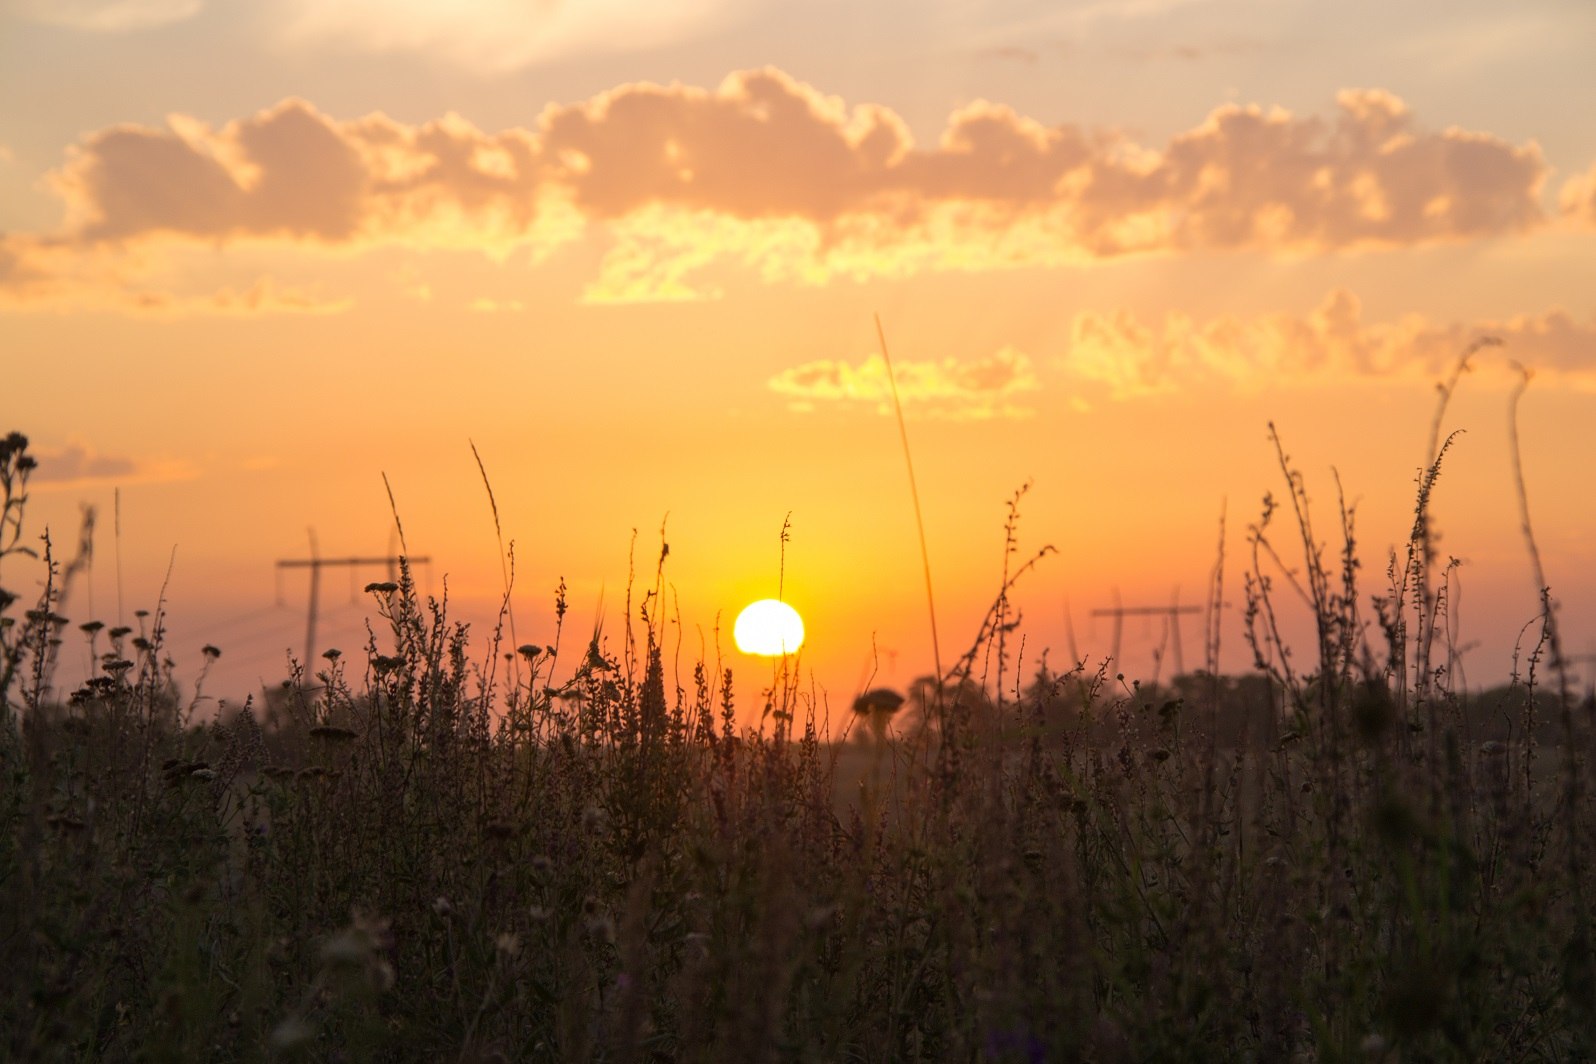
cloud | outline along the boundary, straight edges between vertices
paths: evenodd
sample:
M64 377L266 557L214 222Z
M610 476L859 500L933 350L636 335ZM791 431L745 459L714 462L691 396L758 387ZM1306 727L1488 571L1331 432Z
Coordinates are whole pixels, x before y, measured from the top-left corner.
M128 458L94 453L85 443L74 441L61 448L39 450L36 455L39 464L32 478L39 483L109 479L132 476L138 467Z
M1016 401L1040 388L1029 357L1006 347L990 357L964 362L949 358L939 361L901 361L894 366L898 395L907 415L920 414L963 420L1029 416L1034 412ZM856 365L842 360L820 359L783 371L767 383L772 390L790 398L790 408L806 413L821 403L873 408L879 414L892 414L892 383L883 357L872 354Z
M1113 399L1128 399L1217 385L1243 390L1321 382L1328 378L1397 378L1428 384L1447 371L1472 344L1486 336L1501 340L1506 353L1472 360L1483 372L1508 381L1509 358L1582 387L1596 390L1596 320L1580 323L1563 310L1475 323L1438 323L1417 315L1386 323L1364 322L1360 300L1350 292L1338 288L1308 315L1278 314L1246 318L1224 316L1201 324L1177 313L1147 322L1125 311L1111 314L1082 313L1072 321L1068 351L1058 364L1075 382L1102 386Z
M60 232L12 238L0 261L0 286L28 282L18 247L37 258L70 253L125 272L174 243L211 248L264 243L345 252L383 245L480 250L499 258L523 251L536 264L564 245L592 235L610 246L584 296L595 301L710 298L718 292L708 272L728 265L766 282L799 282L1060 265L1127 255L1239 250L1295 256L1510 236L1545 222L1540 193L1548 170L1535 144L1514 145L1482 132L1424 130L1396 97L1378 90L1344 92L1330 119L1228 105L1157 150L1115 133L1042 122L981 100L954 111L935 145L916 145L902 117L880 104L850 105L770 68L733 74L715 89L630 83L575 104L548 106L531 125L487 134L456 114L415 126L378 114L338 121L298 98L219 127L176 114L162 127L120 125L86 135L49 180L67 210Z
M136 461L128 457L103 453L81 440L73 439L58 447L36 447L31 450L39 464L31 476L32 484L40 491L61 491L98 483L114 482L119 485L165 482L190 479L198 475L197 469L187 462L168 460Z
M419 126L405 126L378 114L350 122L336 122L303 100L292 99L217 130L186 116L171 116L165 129L121 125L89 135L50 181L67 206L68 231L77 243L108 244L162 235L222 244L242 240L299 242L335 246L374 242L444 246L515 243L534 237L539 226L539 161L533 136L521 130L490 137L454 115Z
M137 298L137 309L149 313L181 315L195 314L250 315L265 313L326 315L345 312L354 305L351 299L328 299L296 286L279 286L269 277L262 277L243 290L225 287L209 294L186 297L176 297L154 292L140 294Z
M525 303L520 300L497 300L486 297L479 297L472 300L468 305L469 310L476 313L520 312L525 310Z
M1568 179L1562 186L1559 195L1559 204L1564 216L1588 227L1596 227L1596 164L1586 173Z
M1035 48L1015 45L1000 45L981 48L975 52L976 58L1000 61L1021 63L1028 66L1035 66L1042 56Z
M1046 393L1058 391L1072 410L1087 411L1101 398L1124 401L1217 388L1253 394L1266 388L1312 387L1363 380L1387 380L1428 387L1451 370L1466 350L1492 340L1471 357L1469 369L1487 382L1506 387L1519 379L1519 364L1575 389L1596 392L1596 317L1582 323L1563 310L1469 323L1436 321L1414 314L1389 322L1365 322L1360 300L1348 290L1336 289L1307 314L1281 313L1245 317L1225 315L1202 322L1177 313L1146 320L1127 311L1079 313L1071 320L1065 352L1046 360L1051 380L1044 382L1031 359L1010 347L975 361L902 361L895 363L898 388L906 413L960 419L1031 416L1036 406L1055 404ZM784 370L767 383L797 411L806 412L828 405L892 414L890 383L883 358L874 354L856 364L827 358Z
M502 73L552 59L564 59L593 54L656 49L698 36L734 18L740 5L723 0L680 0L667 4L629 0L397 0L284 0L277 5L285 22L284 40L293 45L334 45L361 51L426 53L478 72Z
M189 19L200 12L204 5L203 0L6 0L5 9L28 20L83 31L106 33L121 33L147 29Z
M75 248L63 242L0 234L0 310L63 311L108 311L157 316L290 314L323 314L344 312L354 305L348 298L327 298L308 288L281 284L269 276L261 276L243 288L230 287L208 290L184 284L181 291L172 291L161 276L152 281L141 276L139 261L129 262L106 248Z

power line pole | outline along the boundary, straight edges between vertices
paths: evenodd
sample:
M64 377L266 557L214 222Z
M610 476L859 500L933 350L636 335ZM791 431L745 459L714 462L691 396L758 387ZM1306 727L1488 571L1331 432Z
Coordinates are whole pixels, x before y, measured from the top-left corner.
M1588 671L1589 675L1586 685L1588 690L1596 691L1596 653L1566 656L1564 660L1568 664L1577 666L1582 664L1590 666Z
M384 566L392 575L403 560L415 564L430 564L430 558L425 556L406 558L398 555L378 556L354 556L335 558L323 558L319 556L314 530L310 534L311 557L300 559L280 559L275 562L277 569L309 569L311 574L305 643L305 666L307 670L313 668L316 640L316 630L319 611L319 594L321 570L330 567L351 568L366 566Z
M1113 656L1118 668L1119 636L1124 618L1130 616L1162 616L1169 622L1175 663L1176 676L1184 673L1183 658L1179 621L1180 615L1202 613L1203 607L1193 605L1183 606L1173 603L1166 606L1136 606L1128 607L1117 605L1111 608L1096 609L1090 612L1093 617L1113 617L1115 625L1114 650Z

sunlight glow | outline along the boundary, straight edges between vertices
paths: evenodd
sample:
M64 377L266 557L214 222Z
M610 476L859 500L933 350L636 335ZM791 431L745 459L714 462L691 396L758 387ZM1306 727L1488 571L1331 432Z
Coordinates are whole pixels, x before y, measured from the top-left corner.
M796 652L804 641L804 625L798 613L786 603L773 599L765 599L750 604L739 614L734 627L734 640L739 650L746 654L766 656L782 656Z

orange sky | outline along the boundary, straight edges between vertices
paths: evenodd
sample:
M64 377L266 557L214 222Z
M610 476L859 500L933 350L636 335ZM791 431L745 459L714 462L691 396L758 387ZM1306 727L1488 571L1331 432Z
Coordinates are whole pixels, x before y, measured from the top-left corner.
M931 662L912 509L872 316L886 325L919 475L946 658L965 646L998 586L1006 500L1025 483L1020 549L1058 548L1021 587L1029 657L1064 658L1067 607L1083 654L1107 654L1112 630L1092 608L1200 600L1227 509L1226 665L1243 667L1240 577L1247 525L1281 482L1265 426L1274 420L1332 532L1335 470L1358 505L1367 594L1381 591L1386 549L1404 539L1440 377L1475 338L1500 337L1463 380L1445 425L1462 431L1434 498L1443 554L1459 557L1467 682L1496 682L1537 605L1514 500L1505 421L1516 360L1536 371L1520 411L1533 517L1572 653L1596 653L1596 511L1590 467L1596 398L1596 129L1588 120L1596 10L1559 2L1449 5L1445 25L1401 6L1187 2L792 5L704 0L685 5L476 3L162 0L0 2L0 411L41 456L29 526L71 543L82 503L101 514L93 577L68 612L114 620L119 606L111 498L121 489L121 613L154 605L167 570L172 654L189 680L206 641L223 647L211 691L235 699L282 675L285 651L302 646L307 581L272 564L305 553L383 555L390 543L386 472L412 549L435 559L423 575L480 627L501 588L495 529L469 443L481 451L516 558L520 638L549 639L553 586L568 580L574 637L621 628L629 544L649 584L664 522L687 660L714 629L747 601L776 593L781 523L791 513L784 591L809 624L805 670L837 706L867 677L902 687ZM383 573L328 576L320 644L355 648L364 611L349 589ZM1122 649L1127 671L1149 675L1161 625L1129 621ZM747 706L766 670L739 663ZM1195 619L1182 628L1188 666L1202 643ZM4 581L22 588L38 575L11 560Z

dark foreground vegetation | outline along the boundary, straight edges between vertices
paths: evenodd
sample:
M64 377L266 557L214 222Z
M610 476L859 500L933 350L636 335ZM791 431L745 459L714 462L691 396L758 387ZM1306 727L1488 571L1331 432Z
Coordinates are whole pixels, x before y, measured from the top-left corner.
M703 663L677 686L649 592L618 641L492 652L473 664L463 632L405 579L368 588L386 622L362 654L330 655L271 700L216 721L191 720L171 680L158 610L129 631L57 616L58 567L41 551L44 592L35 602L4 596L0 688L0 1058L19 1060L367 1060L864 1061L1589 1059L1596 1025L1589 714L1567 687L1550 610L1529 632L1511 684L1486 708L1454 689L1447 654L1448 573L1430 558L1425 510L1443 447L1422 480L1413 537L1376 598L1360 593L1350 514L1329 553L1314 532L1306 492L1282 454L1288 489L1249 531L1244 606L1258 673L1238 680L1207 670L1155 691L1082 666L1020 669L1010 573L971 652L892 717L892 699L865 699L848 742L828 742L795 681L761 692L762 728L742 730L728 680ZM0 562L21 572L25 440L6 440ZM49 688L56 654L88 640L99 670L69 698ZM1287 655L1276 609L1302 603L1315 619L1316 646ZM1289 567L1270 539L1282 512L1294 519Z

